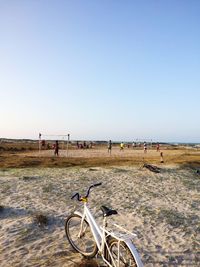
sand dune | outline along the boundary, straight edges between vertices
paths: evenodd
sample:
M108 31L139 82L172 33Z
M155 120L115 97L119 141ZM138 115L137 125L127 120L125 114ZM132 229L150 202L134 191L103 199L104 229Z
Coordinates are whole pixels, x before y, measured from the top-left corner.
M182 169L177 166L164 166L159 174L153 173L148 170L135 167L83 168L75 167L71 168L17 169L5 169L0 171L0 205L4 207L0 212L0 266L5 267L14 266L78 266L81 257L72 250L65 237L64 226L65 219L73 210L76 203L70 200L71 193L78 191L83 192L91 184L98 181L102 181L103 185L91 193L90 205L97 218L101 220L101 213L99 207L103 204L118 210L119 214L111 218L139 235L134 241L140 253L145 266L200 266L199 250L200 244L198 239L200 231L199 219L200 215L199 207L200 191L199 175L188 169ZM36 214L42 214L48 217L48 223L44 226L39 225L35 220Z

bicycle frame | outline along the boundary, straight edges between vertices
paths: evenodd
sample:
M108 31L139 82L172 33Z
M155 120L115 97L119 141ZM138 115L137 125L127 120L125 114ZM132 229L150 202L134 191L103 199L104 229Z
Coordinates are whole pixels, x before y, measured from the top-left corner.
M108 236L112 236L110 232L106 230L106 217L104 217L103 222L103 227L99 227L96 222L88 207L87 206L87 202L84 202L84 207L83 214L79 213L81 212L75 211L74 213L82 217L81 225L79 235L80 237L83 230L83 222L85 218L89 225L95 241L97 245L99 251L105 263L110 267L119 267L120 243L120 242L124 241L130 250L136 262L139 267L143 267L143 265L137 252L131 240L129 239L126 240L115 237L118 241L118 264L115 263L107 242L107 238ZM112 265L109 263L105 257L105 252L107 251L112 261Z

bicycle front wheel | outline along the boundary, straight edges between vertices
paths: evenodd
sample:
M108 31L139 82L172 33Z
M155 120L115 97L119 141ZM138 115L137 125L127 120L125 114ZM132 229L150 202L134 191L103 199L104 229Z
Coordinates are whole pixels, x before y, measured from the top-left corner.
M108 260L111 265L119 267L138 267L138 266L130 250L125 243L121 241L120 244L118 240L113 238L113 239L110 240L109 244L109 248L111 255L108 252ZM112 258L111 256L112 254Z
M94 257L98 251L98 249L96 243L94 239L88 223L84 218L84 220L81 228L82 217L76 214L71 214L67 219L65 225L65 230L67 238L72 247L78 252L82 254L84 256L90 258Z

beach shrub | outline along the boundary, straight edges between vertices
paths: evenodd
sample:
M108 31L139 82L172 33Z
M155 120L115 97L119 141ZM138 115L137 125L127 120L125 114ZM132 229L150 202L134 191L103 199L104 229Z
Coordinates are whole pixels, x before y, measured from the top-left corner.
M38 213L33 215L34 222L40 226L44 226L48 224L48 220L47 216L41 213Z
M53 184L52 183L48 183L50 184L44 186L42 189L44 193L47 193L52 192L53 188Z
M22 178L18 178L23 180L26 181L31 181L36 180L40 178L39 176L23 176Z

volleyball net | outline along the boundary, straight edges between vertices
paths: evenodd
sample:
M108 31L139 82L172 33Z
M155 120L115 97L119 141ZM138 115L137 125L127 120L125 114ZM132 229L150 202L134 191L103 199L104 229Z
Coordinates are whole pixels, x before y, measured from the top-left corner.
M48 149L52 148L53 144L55 144L56 141L58 141L61 149L63 150L66 149L68 150L68 147L70 139L70 134L47 134L39 133L38 140L38 146L39 152L43 149Z

